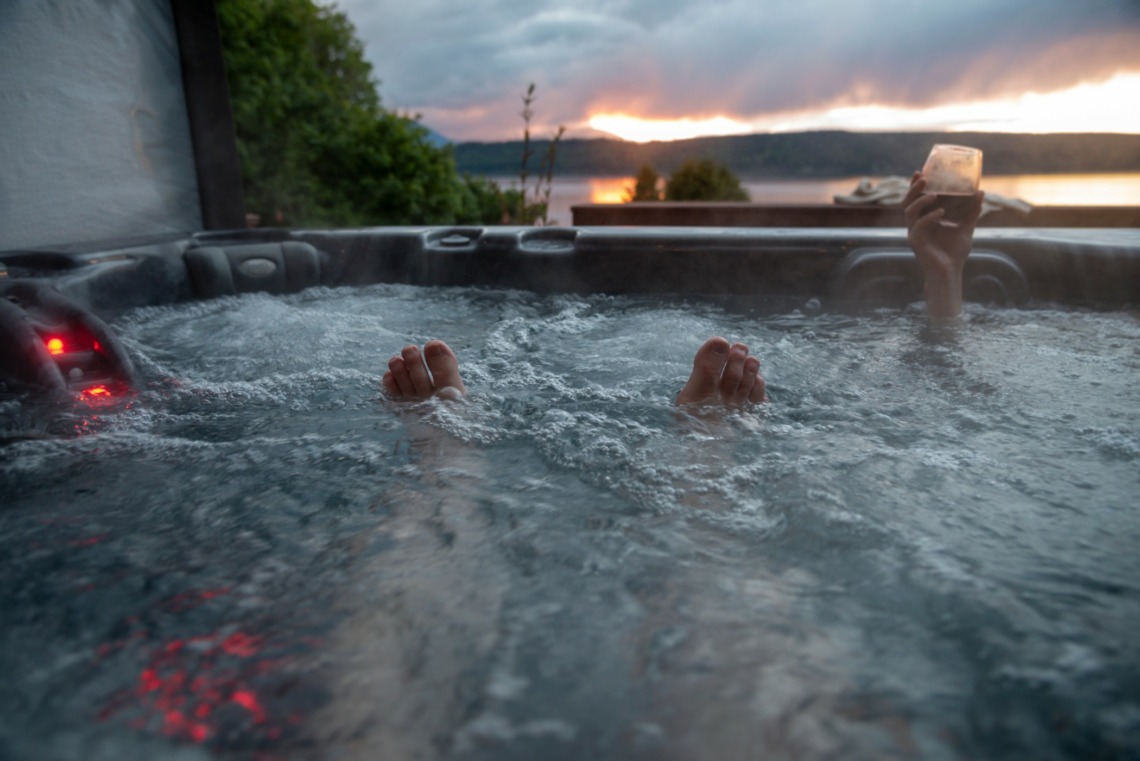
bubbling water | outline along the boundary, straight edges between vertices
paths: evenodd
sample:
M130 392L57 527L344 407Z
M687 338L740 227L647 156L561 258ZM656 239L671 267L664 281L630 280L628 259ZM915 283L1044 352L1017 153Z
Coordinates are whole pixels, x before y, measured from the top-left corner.
M42 410L20 400L0 408L11 442L0 449L2 584L13 591L3 622L5 744L24 757L164 757L200 745L217 752L407 758L799 758L1124 756L1140 742L1140 558L1140 517L1134 509L1140 461L1140 326L1130 314L969 309L960 325L936 332L919 312L762 316L709 304L607 296L542 296L510 291L375 286L274 297L255 295L131 312L115 324L148 383L138 396L110 407ZM761 357L772 404L710 418L677 411L670 405L702 340L717 333L746 343ZM471 396L462 403L391 404L380 396L378 378L390 353L440 337L456 349Z

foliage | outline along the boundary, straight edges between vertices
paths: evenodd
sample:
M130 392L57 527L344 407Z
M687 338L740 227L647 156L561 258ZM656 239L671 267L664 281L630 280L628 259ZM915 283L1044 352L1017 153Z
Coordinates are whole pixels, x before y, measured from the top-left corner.
M531 82L522 97L524 110L520 114L524 121L524 130L519 177L520 185L512 204L506 208L512 209L512 219L519 224L533 224L546 225L555 222L548 217L549 202L552 189L553 172L557 157L557 147L566 130L565 126L560 125L547 143L539 169L533 191L528 191L529 162L534 153L531 143L530 123L533 116L533 108L535 84Z
M216 0L224 49L247 207L269 224L347 225L479 222L481 190L458 177L451 148L437 148L429 143L426 130L412 118L382 109L371 67L351 23L343 13L307 0Z
M748 201L749 196L737 177L726 167L710 159L691 159L684 162L670 177L666 184L665 199L669 201Z
M634 186L626 189L626 202L667 200L672 201L748 201L749 197L736 176L724 166L710 159L688 159L664 182L664 191L660 190L662 182L656 170L649 164L642 165L638 172Z
M639 170L636 177L635 185L626 189L625 196L626 202L650 201L662 201L663 192L661 187L662 181L656 170L648 164L643 164Z
M510 224L512 208L517 208L519 192L512 190L502 190L495 181L482 177L475 177L465 174L463 178L465 197L464 213L458 221L465 223L488 224Z
M449 152L432 147L426 141L426 130L411 120L387 113L380 113L373 117L355 116L325 135L315 136L310 146L318 160L311 169L317 182L313 197L320 211L311 221L323 225L337 225L454 223L461 215L465 200L464 188L457 175Z

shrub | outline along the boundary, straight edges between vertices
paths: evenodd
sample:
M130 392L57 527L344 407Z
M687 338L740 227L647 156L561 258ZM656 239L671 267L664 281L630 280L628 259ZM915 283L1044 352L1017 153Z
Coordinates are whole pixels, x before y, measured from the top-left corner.
M385 110L376 91L377 83L352 25L343 13L307 0L217 0L217 8L226 64L247 208L270 224L334 226L388 224L451 224L472 213L477 204L456 171L451 147L435 147L415 118Z
M729 169L714 161L707 159L691 159L686 161L670 176L665 188L665 200L672 201L750 201L748 193L741 185L739 180Z
M661 179L656 170L651 166L646 164L639 169L634 186L626 189L625 198L626 202L645 201L658 201L662 199Z

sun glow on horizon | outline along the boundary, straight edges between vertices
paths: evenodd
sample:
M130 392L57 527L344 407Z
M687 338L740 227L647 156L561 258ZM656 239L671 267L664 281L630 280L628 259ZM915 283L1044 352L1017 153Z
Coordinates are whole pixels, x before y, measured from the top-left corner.
M670 141L700 137L755 133L770 133L832 129L856 131L969 131L1033 133L1090 132L1140 134L1140 73L1124 73L1100 83L1079 85L1069 89L1047 93L1028 92L1016 97L999 100L959 103L921 109L871 105L823 109L765 115L748 119L720 116L712 118L644 119L626 114L593 114L588 121L592 128L631 142Z
M594 129L614 135L623 140L641 143L653 141L673 141L700 137L742 134L753 131L751 124L723 116L695 119L686 117L675 119L645 119L621 113L614 114L597 114L590 117L587 123Z

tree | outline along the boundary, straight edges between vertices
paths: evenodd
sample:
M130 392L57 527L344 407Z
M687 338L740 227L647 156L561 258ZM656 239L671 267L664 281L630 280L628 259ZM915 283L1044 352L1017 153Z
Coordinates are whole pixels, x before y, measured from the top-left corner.
M311 170L316 183L313 198L317 206L311 221L321 225L352 225L451 224L459 220L464 204L464 190L449 152L435 148L426 142L426 130L412 120L384 111L374 115L354 114L327 133L313 136L309 143L315 160Z
M658 201L662 200L661 179L657 172L652 166L645 164L639 169L634 186L625 189L625 202L650 201Z
M273 224L344 225L475 222L480 205L473 188L458 177L451 148L437 148L428 141L427 132L415 119L382 108L374 76L350 20L335 8L318 6L311 0L216 0L235 122L247 209Z
M749 201L749 196L746 190L741 186L740 181L729 169L714 161L707 159L688 159L670 177L666 185L665 200L672 201Z

